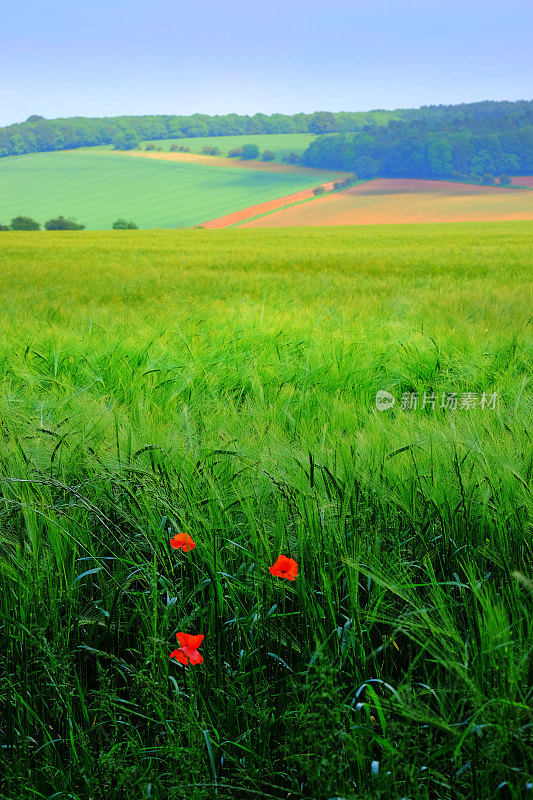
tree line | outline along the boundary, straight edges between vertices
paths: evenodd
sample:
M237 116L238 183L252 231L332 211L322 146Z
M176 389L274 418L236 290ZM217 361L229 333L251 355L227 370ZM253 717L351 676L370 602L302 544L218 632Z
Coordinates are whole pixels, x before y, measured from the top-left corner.
M191 138L209 136L306 133L325 134L362 131L369 126L378 129L394 121L431 120L447 114L460 118L468 113L472 105L430 106L414 109L378 110L364 112L341 112L335 113L322 111L290 115L278 114L267 115L259 113L252 116L233 114L212 116L201 114L188 116L166 115L124 116L101 118L74 117L48 120L39 115L32 115L26 121L0 128L0 156L7 156L112 144L118 149L134 149L141 141L174 138ZM472 104L478 106L494 106L501 110L496 113L505 113L505 107L518 104L504 103Z
M20 215L13 218L9 226L0 224L0 231L37 231L42 229L40 223L29 217ZM59 215L58 217L47 220L44 224L44 229L49 231L54 230L64 230L73 231L84 230L85 226L70 218ZM111 228L114 230L129 230L138 229L138 226L133 222L121 218L113 222Z
M303 154L301 161L306 166L341 169L355 172L359 178L368 179L377 177L404 178L432 178L476 181L493 185L496 176L500 176L500 184L510 184L510 175L533 174L533 101L504 102L486 102L467 105L430 107L421 110L418 117L391 121L386 126L367 125L358 133L323 136L316 139Z

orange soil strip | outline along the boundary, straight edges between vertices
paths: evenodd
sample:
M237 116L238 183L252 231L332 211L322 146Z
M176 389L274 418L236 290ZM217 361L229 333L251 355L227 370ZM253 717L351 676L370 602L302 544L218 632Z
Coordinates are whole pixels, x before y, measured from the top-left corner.
M204 223L202 227L213 229L224 228L245 220L249 220L258 215L264 214L267 212L279 209L296 202L314 197L312 189L306 189L298 192L252 206L246 208ZM332 180L325 183L321 184L326 191L331 191L335 181Z
M315 175L319 177L335 175L341 180L353 173L336 170L329 170L291 165L275 162L265 162L258 160L242 160L235 158L217 157L191 153L169 152L123 151L113 151L101 151L107 153L137 157L197 164L208 166L257 170L286 174Z
M522 186L533 188L533 176L515 176L511 179L513 185Z
M402 223L525 220L533 220L533 198L530 193L497 188L440 181L378 179L313 201L281 210L261 218L245 222L242 227L324 226Z

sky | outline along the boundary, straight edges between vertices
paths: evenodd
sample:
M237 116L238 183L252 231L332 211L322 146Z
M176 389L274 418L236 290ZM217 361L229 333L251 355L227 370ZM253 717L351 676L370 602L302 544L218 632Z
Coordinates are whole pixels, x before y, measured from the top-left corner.
M81 4L68 0L27 0L21 8L10 2L2 9L0 33L0 125L21 121L32 114L53 117L155 114L295 113L319 110L350 111L493 100L531 99L533 4L524 0L409 0L269 0L265 3L236 0L206 0L184 3L165 0L95 0Z

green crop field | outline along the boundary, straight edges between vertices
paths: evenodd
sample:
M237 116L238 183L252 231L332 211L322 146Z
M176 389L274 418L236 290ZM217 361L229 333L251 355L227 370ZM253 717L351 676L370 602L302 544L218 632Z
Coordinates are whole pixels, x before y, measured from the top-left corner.
M180 163L153 159L130 158L96 149L81 151L69 151L0 158L0 222L6 224L17 215L30 216L42 224L48 219L60 215L74 217L88 228L94 230L109 229L113 221L121 217L134 221L139 228L171 228L192 226L254 204L273 199L316 185L321 179L305 171L284 173ZM336 172L322 172L325 180Z
M191 137L174 139L148 140L141 143L141 149L145 149L147 144L152 144L160 148L167 153L172 145L183 145L187 147L194 153L202 153L203 146L217 147L225 157L230 150L241 147L245 144L256 144L261 152L268 149L276 154L276 161L281 161L283 157L292 152L301 155L316 137L314 134L300 133L298 134L271 134L201 137Z
M532 648L531 425L531 222L276 230L0 233L1 336L0 447L0 798L71 798L75 800L250 800L370 800L480 800L525 798L531 777L531 660ZM181 632L204 635L201 665L169 659ZM295 581L273 575L269 569L281 553L299 564ZM172 177L172 167L123 158L116 167L166 170ZM171 548L169 539L184 531L197 545L187 552ZM45 207L52 213L72 210L59 195ZM106 208L106 216L137 216L133 209ZM379 408L375 401L379 391L393 396ZM114 185L102 179L101 198Z

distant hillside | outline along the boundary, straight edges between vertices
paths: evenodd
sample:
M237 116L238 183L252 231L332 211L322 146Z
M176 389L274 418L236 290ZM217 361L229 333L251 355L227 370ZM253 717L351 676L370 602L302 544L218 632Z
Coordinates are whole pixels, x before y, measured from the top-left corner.
M470 124L473 117L479 121L501 119L506 120L518 116L532 104L525 102L488 102L450 106L430 106L414 109L378 110L366 112L342 112L334 113L321 111L309 114L300 113L295 115L271 114L210 116L201 114L186 116L167 115L90 118L79 117L49 120L34 114L24 122L0 128L0 157L37 152L43 152L111 144L120 149L134 149L142 141L202 137L299 133L325 134L386 130L388 136L394 124L412 124L422 131L440 124L445 119L452 125ZM309 158L316 160L324 156L313 151Z
M377 177L396 178L439 178L459 180L476 180L490 185L496 176L531 175L533 171L533 101L503 102L486 102L467 105L431 107L403 117L384 126L367 125L362 133L318 137L303 154L302 162L309 166L340 169L355 172L359 178L370 179Z
M317 112L310 114L297 114L290 116L281 114L244 116L235 114L216 116L197 114L190 116L161 115L147 116L126 116L103 118L88 118L80 117L49 120L34 114L24 122L0 128L0 157L36 152L43 152L112 144L119 149L134 149L141 141L150 140L264 134L307 133L320 134L359 130L368 125L385 125L390 121L410 114L410 110L377 110L366 112Z

